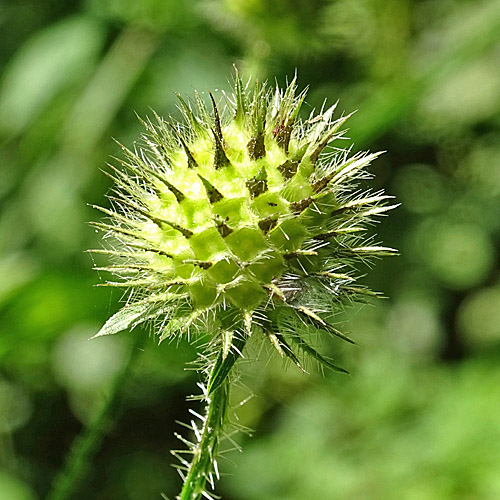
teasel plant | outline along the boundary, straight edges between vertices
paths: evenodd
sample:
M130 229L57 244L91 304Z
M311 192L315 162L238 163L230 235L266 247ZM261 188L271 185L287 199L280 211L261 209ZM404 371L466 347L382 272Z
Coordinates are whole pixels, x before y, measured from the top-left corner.
M148 323L160 343L183 337L204 340L199 349L200 397L206 410L188 425L189 436L179 436L183 450L173 452L184 484L177 500L213 499L214 482L219 476L217 459L222 441L231 433L230 392L238 377L237 364L246 354L250 340L268 343L277 355L303 370L307 358L332 371L348 373L321 352L314 339L331 337L353 344L353 340L339 330L336 318L346 303L363 301L379 295L358 283L358 266L369 264L379 257L396 254L395 250L375 243L366 228L395 206L382 191L363 191L358 184L372 175L366 169L381 153L356 152L342 146L349 114L335 117L336 105L312 111L306 119L302 115L307 90L299 91L295 77L284 89L255 81L242 82L236 71L233 94L199 96L197 92L191 100L178 96L183 122L154 115L142 121L145 131L140 141L130 149L121 145L122 157L106 171L114 183L109 208L95 207L105 214L105 220L92 224L104 233L105 247L92 252L109 255L110 265L97 268L112 274L105 285L124 289L125 305L104 324L96 337L114 334Z

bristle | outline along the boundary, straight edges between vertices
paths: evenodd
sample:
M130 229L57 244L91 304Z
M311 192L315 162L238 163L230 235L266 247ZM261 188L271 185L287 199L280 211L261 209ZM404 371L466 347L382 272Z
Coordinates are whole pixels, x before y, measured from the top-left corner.
M267 177L267 173L264 167L259 170L256 176L246 181L246 185L250 193L250 196L252 199L267 191L268 190Z
M257 160L264 157L266 153L265 144L265 133L261 132L252 137L247 144L248 152L251 160Z
M162 220L161 222L178 231L186 238L190 238L194 234L191 230L184 228L181 226L175 223L170 221Z
M234 95L235 99L235 112L234 117L236 122L243 125L246 115L247 117L247 106L246 97L241 80L238 73L237 69L235 69L235 91Z
M289 206L292 213L294 214L298 214L302 213L305 209L309 207L313 201L313 197L308 197L303 199L296 202L292 202Z
M215 129L213 129L214 143L214 163L213 161L214 169L217 170L226 167L230 164L230 161L226 155L221 137Z
M214 140L214 168L217 170L224 167L228 166L230 164L230 160L228 158L224 149L224 140L222 132L221 123L219 114L213 94L211 92L209 93L212 103L213 107L214 119L214 128L212 129Z
M191 128L195 135L202 135L207 132L198 118L193 112L191 108L188 103L184 100L180 94L176 93L176 96L180 103L180 109L186 118Z
M164 180L164 183L168 189L170 191L173 193L178 203L180 203L185 199L185 195L178 189L168 181Z
M187 158L188 167L190 168L194 168L198 167L198 165L193 155L182 136L176 128L172 125L170 125L171 128L182 146Z
M234 230L227 225L225 220L220 219L220 217L216 217L216 226L218 231L220 235L224 238L231 234Z
M222 143L223 139L223 138L220 118L217 106L213 95L212 92L209 92L209 95L212 102L214 117L214 134Z
M224 198L222 194L205 178L199 174L198 175L204 186L208 196L210 203L213 204L223 199Z
M307 145L305 145L296 152L293 156L277 167L277 169L282 175L285 181L291 179L298 172L298 168L307 149Z

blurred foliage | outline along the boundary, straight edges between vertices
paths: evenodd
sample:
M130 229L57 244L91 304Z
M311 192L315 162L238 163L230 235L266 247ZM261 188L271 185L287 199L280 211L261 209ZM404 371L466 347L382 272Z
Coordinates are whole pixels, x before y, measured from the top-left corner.
M73 2L28 0L0 5L0 454L0 500L35 500L44 498L75 436L91 418L132 345L130 336L86 341L117 306L120 295L92 285L100 282L86 249L100 246L98 237L85 222L99 217L86 204L102 203L110 182L100 171L118 150L111 137L131 145L141 131L134 113L177 114L174 91L189 95L193 89L228 89L233 62L244 74L283 82L297 71L300 84L311 86L307 105L320 108L325 97L347 111L359 109L348 125L356 147L388 151L374 166L373 188L384 187L403 204L378 228L384 243L402 250L399 259L378 263L368 282L391 298L338 316L363 349L325 346L325 352L340 360L354 374L349 378L336 374L306 376L262 354L262 361L244 366L240 398L258 394L238 411L241 422L257 430L252 437L240 436L246 452L229 456L237 465L222 464L231 475L222 479L219 491L226 500L319 499L497 500L500 496L500 408L498 402L500 338L499 244L500 240L500 3L495 0L319 0L309 1L219 0L168 1L92 0ZM91 464L77 499L150 499L175 495L180 485L167 451L177 446L172 435L188 417L186 395L196 391L196 374L183 368L196 354L187 344L157 346L151 337L123 388L115 423Z

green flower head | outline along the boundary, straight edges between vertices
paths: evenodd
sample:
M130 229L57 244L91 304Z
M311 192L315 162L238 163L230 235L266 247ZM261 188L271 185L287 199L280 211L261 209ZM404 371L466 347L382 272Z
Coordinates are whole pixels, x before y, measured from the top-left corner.
M244 85L236 74L234 93L219 104L211 93L208 105L197 93L191 102L179 97L184 123L168 122L157 116L144 122L146 131L139 145L132 150L122 147L124 155L120 168L110 166L115 184L110 209L100 208L110 219L105 223L95 223L112 246L100 251L111 255L115 263L105 268L117 278L106 284L131 290L125 306L105 323L98 335L112 334L152 320L160 341L189 333L210 333L217 369L212 372L207 389L209 395L227 376L251 335L264 336L281 355L301 366L300 352L333 369L340 370L316 350L301 333L309 328L352 342L332 325L332 319L344 302L361 299L374 293L355 284L356 265L373 257L394 253L393 249L374 245L364 232L371 219L393 208L383 193L361 193L356 183L369 175L365 169L380 153L351 154L351 150L331 146L345 134L342 128L349 116L334 117L335 105L303 119L299 116L307 91L298 92L295 78L284 90L256 82Z

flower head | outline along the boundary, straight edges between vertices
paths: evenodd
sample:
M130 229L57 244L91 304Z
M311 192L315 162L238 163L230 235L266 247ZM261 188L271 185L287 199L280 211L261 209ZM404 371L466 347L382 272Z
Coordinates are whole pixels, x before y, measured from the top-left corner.
M107 284L131 290L126 305L105 324L98 335L112 334L151 320L161 341L188 332L212 333L212 345L216 347L217 364L208 383L208 394L223 382L251 335L264 335L280 354L301 366L297 353L302 352L329 367L341 371L315 349L301 333L306 330L319 330L352 342L330 323L341 303L374 294L354 282L357 262L395 252L390 248L374 246L364 234L368 222L392 208L383 192L361 193L356 186L357 180L368 176L366 168L380 153L351 154L351 150L329 146L343 135L342 127L349 116L334 117L335 105L303 120L299 115L307 91L298 92L295 78L284 90L257 83L244 85L236 74L234 93L220 107L211 93L209 107L197 93L192 103L178 97L185 123L166 122L158 116L143 123L146 129L141 145L131 150L122 146L124 157L119 168L111 167L115 185L111 209L100 208L109 218L108 223L95 223L113 245L102 252L112 255L116 263L105 268L117 278Z

